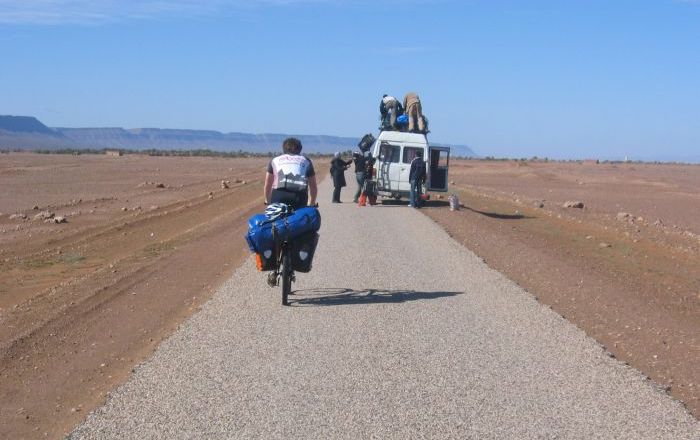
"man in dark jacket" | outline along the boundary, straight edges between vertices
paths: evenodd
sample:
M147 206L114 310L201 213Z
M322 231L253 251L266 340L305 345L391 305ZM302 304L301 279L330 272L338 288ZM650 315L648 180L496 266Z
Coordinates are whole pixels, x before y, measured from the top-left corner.
M334 155L334 159L331 162L331 167L330 172L333 179L334 189L332 203L341 203L340 198L340 194L342 187L346 186L346 182L345 180L344 173L347 168L352 162L351 160L346 162L340 157L340 153L336 152Z
M422 186L426 179L427 174L426 171L426 165L423 159L423 151L419 149L411 163L409 175L410 189L410 202L409 206L416 208L419 208L422 203L421 198Z
M364 185L366 173L366 165L367 161L364 155L361 152L357 151L353 153L353 160L355 167L355 172L357 184L358 186L355 194L353 199L353 203L357 203L361 194L362 189Z

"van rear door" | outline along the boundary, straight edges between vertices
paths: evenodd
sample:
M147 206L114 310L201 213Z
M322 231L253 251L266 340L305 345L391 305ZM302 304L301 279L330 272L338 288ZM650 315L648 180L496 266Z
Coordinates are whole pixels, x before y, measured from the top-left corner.
M444 192L448 192L448 172L450 151L450 147L436 147L430 146L428 149L429 153L428 174L428 191Z
M398 145L394 145L387 142L381 142L376 165L377 172L376 181L377 179L378 190L390 192L395 192L399 191L399 187L401 171L400 154L402 148Z

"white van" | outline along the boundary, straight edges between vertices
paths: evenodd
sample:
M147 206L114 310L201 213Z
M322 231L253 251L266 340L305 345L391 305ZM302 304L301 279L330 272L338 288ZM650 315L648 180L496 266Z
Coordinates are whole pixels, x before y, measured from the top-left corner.
M410 165L418 150L423 150L423 156L426 161L427 176L425 190L439 192L448 192L448 174L450 147L434 147L429 145L425 134L412 133L395 131L382 131L372 147L372 156L377 159L374 168L374 172L377 184L378 195L398 199L404 197L408 198L410 194L410 184L409 179Z

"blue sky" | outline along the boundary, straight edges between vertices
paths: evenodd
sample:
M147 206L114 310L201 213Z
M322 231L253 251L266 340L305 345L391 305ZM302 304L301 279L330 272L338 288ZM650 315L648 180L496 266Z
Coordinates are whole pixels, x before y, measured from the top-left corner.
M606 0L536 1L514 0L430 1L272 0L0 0L0 114L33 115L49 126L112 126L211 129L222 131L328 134L359 137L365 132L376 131L379 99L384 92L400 97L411 89L420 93L435 141L469 145L480 154L508 157L620 157L700 160L700 0Z

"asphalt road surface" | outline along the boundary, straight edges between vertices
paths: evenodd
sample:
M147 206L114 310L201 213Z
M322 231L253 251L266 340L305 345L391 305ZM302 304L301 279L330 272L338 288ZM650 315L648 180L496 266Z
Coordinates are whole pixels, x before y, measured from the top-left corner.
M242 266L205 306L159 348L150 360L137 367L131 379L112 394L108 401L70 435L76 439L122 439L335 438L356 439L455 438L700 439L700 424L677 402L635 370L607 356L601 346L453 240L427 217L404 205L360 208L350 203L330 204L330 188L327 180L321 187L323 226L312 273L298 275L291 307L281 307L281 290L267 287L264 274L256 271L252 259ZM343 198L349 202L353 186L344 190Z

